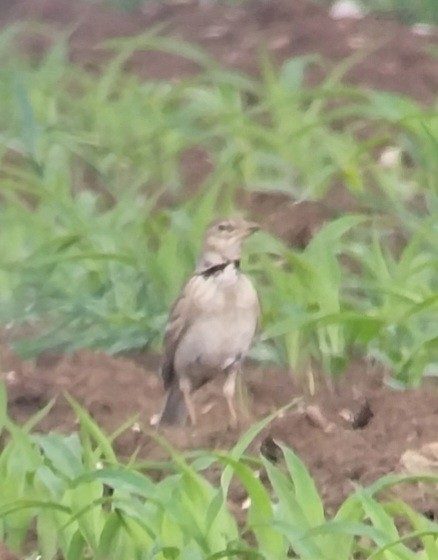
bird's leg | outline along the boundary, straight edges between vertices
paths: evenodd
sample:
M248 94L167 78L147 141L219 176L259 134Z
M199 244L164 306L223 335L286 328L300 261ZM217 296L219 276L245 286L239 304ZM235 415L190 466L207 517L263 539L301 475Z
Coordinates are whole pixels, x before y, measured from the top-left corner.
M230 424L232 428L236 428L238 423L237 413L236 412L234 400L236 387L237 376L240 370L238 365L233 365L223 387L223 393L226 400L229 411L230 419Z
M250 405L250 398L248 393L248 389L244 379L243 375L239 375L237 379L236 388L236 394L235 399L238 407L241 413L245 418L245 419L249 421L251 420Z
M196 414L195 407L193 402L191 392L192 394L192 389L190 383L185 379L180 380L180 388L183 394L185 404L192 426L196 426Z

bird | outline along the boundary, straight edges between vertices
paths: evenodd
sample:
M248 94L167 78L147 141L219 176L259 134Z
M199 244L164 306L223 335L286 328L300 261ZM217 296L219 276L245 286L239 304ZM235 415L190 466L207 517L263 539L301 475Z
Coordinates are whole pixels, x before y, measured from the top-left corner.
M238 217L216 218L206 228L195 270L184 286L179 296L171 308L164 336L161 376L166 393L163 407L157 425L182 425L189 419L193 427L197 424L197 416L192 397L193 393L220 373L225 374L223 393L228 407L230 426L236 428L238 421L234 400L237 378L241 370L242 362L248 352L259 324L260 306L257 293L251 281L240 269L240 263L244 241L252 234L260 229L257 223Z

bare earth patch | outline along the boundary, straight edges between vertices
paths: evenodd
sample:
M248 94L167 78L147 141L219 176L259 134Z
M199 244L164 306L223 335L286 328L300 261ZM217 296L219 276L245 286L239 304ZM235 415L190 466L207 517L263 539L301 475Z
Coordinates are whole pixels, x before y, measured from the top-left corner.
M356 53L362 53L359 62L346 74L350 81L364 86L402 93L427 103L434 100L438 86L438 75L436 59L426 51L430 43L438 44L438 34L425 38L391 20L368 16L360 20L332 20L325 6L309 0L253 0L237 7L229 6L216 2L161 0L145 2L143 10L124 13L83 0L22 0L12 3L2 0L0 4L0 20L4 25L18 20L43 21L53 30L73 29L70 40L72 59L83 64L96 65L106 58L105 51L96 47L106 39L139 34L158 24L165 25L161 34L183 39L202 46L216 59L227 66L254 73L259 69L258 55L260 47L265 47L278 63L294 56L319 53L327 60L329 67ZM178 79L196 70L195 65L179 57L149 51L136 53L129 66L144 77L167 79ZM48 46L49 40L36 33L27 36L23 43L23 48L36 54ZM321 71L315 68L309 79L313 83L321 77Z
M391 390L382 383L382 377L362 362L357 362L350 369L347 375L331 389L322 387L315 397L307 396L288 372L275 368L246 366L245 376L248 386L252 419L259 419L299 397L300 401L262 433L252 445L250 451L257 454L263 441L269 436L286 443L300 455L314 477L329 509L337 507L353 490L354 484L366 485L385 474L403 470L402 456L409 450L419 450L426 444L436 441L438 430L438 392L431 387L401 392ZM100 352L84 350L68 356L42 355L35 363L20 361L4 346L1 358L4 379L8 386L10 415L19 422L24 421L55 397L57 402L38 428L44 431L57 430L68 432L76 428L74 416L62 393L67 392L79 401L109 434L130 418L136 418L141 431L129 430L116 440L116 451L126 458L139 448L139 457L149 460L166 458L165 453L148 434L150 418L159 410L163 393L157 374L158 358L149 356L133 358L108 356ZM197 408L204 412L199 426L164 430L165 434L177 449L229 449L249 425L250 419L242 419L239 431L231 431L227 424L227 413L220 386L211 384L196 397ZM410 493L409 497L419 511L433 510L437 515L436 500L420 491ZM231 497L239 508L244 499L241 489L236 487Z

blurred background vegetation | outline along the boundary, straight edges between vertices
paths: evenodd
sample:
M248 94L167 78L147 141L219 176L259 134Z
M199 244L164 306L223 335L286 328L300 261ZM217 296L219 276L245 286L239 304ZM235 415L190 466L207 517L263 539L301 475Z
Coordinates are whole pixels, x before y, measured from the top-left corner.
M438 120L436 111L403 96L342 85L343 68L339 68L311 90L303 84L308 57L290 59L277 71L265 56L261 79L222 69L197 47L150 34L113 41L114 56L97 76L68 61L66 42L59 41L37 64L9 55L14 29L2 34L1 107L2 204L0 208L0 321L16 330L25 327L36 336L18 339L17 350L28 357L50 347L69 351L80 347L103 348L111 352L158 347L169 305L193 266L201 232L213 215L236 212L237 193L243 190L282 191L295 201L324 199L339 184L353 197L361 211L353 215L340 215L324 224L304 250L290 248L265 232L250 244L246 266L258 285L263 305L263 334L252 356L305 372L315 360L333 375L343 370L353 356L368 356L385 364L401 384L415 384L425 375L436 375L438 344L438 259ZM178 83L144 81L123 71L123 62L138 48L173 51L195 60L205 69L197 76ZM213 168L195 194L188 197L180 156L197 147ZM164 194L172 203L162 205Z
M438 23L438 3L434 0L354 0L354 3L360 8L366 12L394 16L404 23L425 23L434 24ZM149 1L147 0L103 0L104 2L121 10L126 11L136 10ZM228 5L238 5L247 4L254 0L206 0L206 2ZM335 0L315 0L321 3L329 5L335 4ZM89 0L95 2L98 0Z
M0 34L0 322L21 356L32 357L47 349L101 348L109 352L158 350L169 306L193 267L202 230L215 215L249 210L241 202L252 192L283 192L293 203L329 201L335 187L346 193L357 211L332 215L303 247L294 247L265 231L250 241L243 265L257 284L263 305L263 330L251 357L286 366L291 373L311 376L314 363L329 376L339 375L358 356L385 366L395 387L418 385L425 376L438 376L438 101L426 107L405 96L346 85L342 78L351 60L339 65L317 87L306 86L305 75L309 64L324 64L318 57L295 57L277 68L266 55L261 58L261 74L257 78L223 68L197 47L151 33L106 43L114 53L98 72L70 62L67 38L59 40L36 61L14 53L13 42L21 28L14 25ZM149 435L169 452L170 463L138 462L136 451L127 464L120 462L111 446L129 422L109 437L73 399L68 399L79 421L78 435L35 434L35 426L50 410L52 402L21 427L8 416L6 391L0 383L0 538L15 550L24 550L33 534L31 558L102 559L142 559L297 558L304 560L435 560L438 556L437 525L396 498L382 503L379 492L401 482L398 476L385 477L367 489L357 489L332 516L325 515L323 503L304 465L289 448L277 449L282 465L244 456L248 445L272 418L253 425L229 453L192 453L188 459L176 454L158 434ZM146 80L124 71L124 63L137 49L171 51L196 62L202 71L178 83ZM403 20L437 22L436 1L372 1L365 8L398 12ZM250 499L244 525L239 525L227 506L231 478L236 477ZM192 150L212 168L196 189L186 178L181 158ZM203 472L214 464L221 481L213 486ZM118 7L135 8L136 2L117 0ZM436 477L429 475L414 480L436 484ZM158 471L167 475L156 484L151 474Z

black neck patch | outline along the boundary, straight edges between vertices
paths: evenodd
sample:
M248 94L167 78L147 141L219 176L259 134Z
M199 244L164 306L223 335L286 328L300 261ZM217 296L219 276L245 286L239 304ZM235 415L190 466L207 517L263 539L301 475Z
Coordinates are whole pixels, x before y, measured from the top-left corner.
M206 278L213 276L223 271L226 267L230 265L230 264L235 266L233 267L238 270L240 269L240 260L237 260L233 261L227 261L223 263L216 265L210 267L200 273L200 275Z

